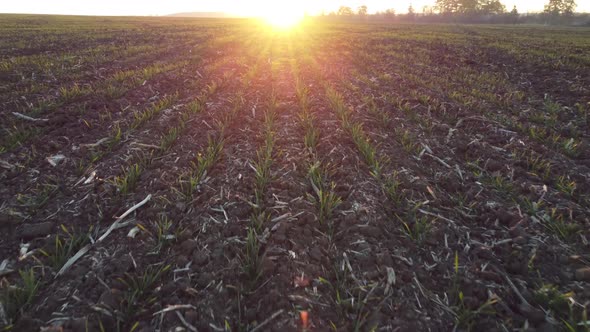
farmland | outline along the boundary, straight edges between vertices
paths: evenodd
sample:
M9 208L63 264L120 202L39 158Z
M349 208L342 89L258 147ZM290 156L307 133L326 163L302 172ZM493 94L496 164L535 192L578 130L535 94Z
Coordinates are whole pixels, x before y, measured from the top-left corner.
M2 15L0 26L0 327L15 331L37 331L41 327L58 326L67 331L197 331L327 331L472 331L561 331L587 331L590 292L590 122L590 30L580 28L304 22L293 30L275 30L252 20L159 18L134 18Z

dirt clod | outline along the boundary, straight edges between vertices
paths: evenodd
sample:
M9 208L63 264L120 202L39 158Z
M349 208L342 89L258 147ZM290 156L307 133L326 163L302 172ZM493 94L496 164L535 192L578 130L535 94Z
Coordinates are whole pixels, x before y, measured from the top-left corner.
M42 223L24 224L21 229L19 236L25 240L30 240L38 237L42 237L48 235L53 231L54 227L54 222L40 222Z
M121 293L119 290L115 289L108 289L103 292L98 302L100 304L110 308L117 308L118 305L121 298Z
M189 240L186 240L181 243L181 247L184 252L188 254L191 254L197 247L198 249L199 243L195 240L191 239L187 239Z
M576 280L583 281L590 281L590 267L586 267L584 268L580 268L575 271L575 276Z
M192 256L193 263L197 266L201 266L207 263L208 259L208 255L206 252L202 251L195 251Z

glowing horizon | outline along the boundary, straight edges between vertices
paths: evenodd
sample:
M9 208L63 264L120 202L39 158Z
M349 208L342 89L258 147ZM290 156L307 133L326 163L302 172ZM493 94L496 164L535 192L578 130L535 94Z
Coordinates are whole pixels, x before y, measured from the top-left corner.
M336 11L341 6L347 6L355 10L362 5L366 5L370 14L392 8L401 14L406 13L411 3L416 12L421 13L424 6L433 6L436 0L405 0L392 3L388 1L376 0L361 1L357 0L330 0L318 1L304 0L288 2L280 2L264 0L221 0L214 2L201 2L185 0L169 0L165 2L157 0L130 0L124 1L104 0L100 2L82 2L78 0L56 0L51 2L44 0L22 0L11 2L0 2L0 13L51 14L111 16L160 16L188 12L218 12L233 16L250 17L268 17L270 13L291 13L317 15L323 12L327 14L332 11ZM514 4L521 13L542 11L547 0L534 0L517 2L513 0L502 1L510 11ZM578 1L577 12L590 12L590 1Z

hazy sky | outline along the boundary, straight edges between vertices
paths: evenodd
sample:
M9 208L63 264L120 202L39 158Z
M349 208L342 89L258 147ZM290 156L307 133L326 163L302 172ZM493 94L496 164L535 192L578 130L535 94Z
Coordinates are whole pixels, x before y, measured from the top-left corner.
M423 6L434 4L435 0L392 0L388 1L378 0L295 0L291 1L269 0L219 0L215 1L181 0L104 0L97 1L82 0L0 0L0 13L35 13L58 14L107 15L163 15L180 12L201 11L220 11L244 15L252 15L261 14L267 4L282 6L287 3L296 4L297 8L312 13L317 13L323 10L327 12L337 9L341 4L355 8L363 4L367 5L370 12L394 7L398 13L406 12L411 2L417 12L421 12ZM521 13L528 12L542 11L544 4L549 0L502 0L509 10L515 5ZM581 12L590 12L590 0L577 0L578 6L577 10Z

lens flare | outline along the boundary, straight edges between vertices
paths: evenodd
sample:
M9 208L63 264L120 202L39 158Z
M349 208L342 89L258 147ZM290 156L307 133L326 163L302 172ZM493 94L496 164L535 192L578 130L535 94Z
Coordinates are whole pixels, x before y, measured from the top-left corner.
M303 20L304 14L303 9L290 5L284 5L277 4L264 9L261 15L265 22L275 28L285 29L293 27L299 24Z

